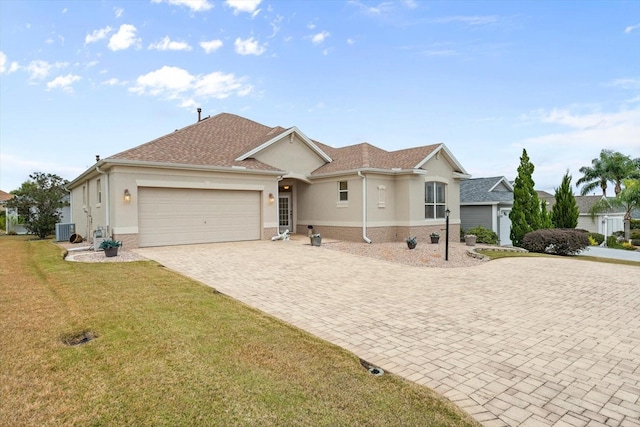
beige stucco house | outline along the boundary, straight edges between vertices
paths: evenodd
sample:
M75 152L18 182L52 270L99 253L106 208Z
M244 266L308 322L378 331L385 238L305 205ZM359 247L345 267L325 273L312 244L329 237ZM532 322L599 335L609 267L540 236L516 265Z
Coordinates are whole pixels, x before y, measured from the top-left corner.
M366 143L340 148L333 148L311 139L295 127L269 127L235 115L223 113L203 120L139 146L98 161L70 183L72 218L76 231L91 240L96 229L123 242L126 247L137 247L270 239L286 229L293 233L307 234L309 226L326 238L372 242L402 241L412 235L425 242L432 231L444 234L446 209L450 210L450 235L458 239L460 224L460 180L470 177L443 143L389 152Z

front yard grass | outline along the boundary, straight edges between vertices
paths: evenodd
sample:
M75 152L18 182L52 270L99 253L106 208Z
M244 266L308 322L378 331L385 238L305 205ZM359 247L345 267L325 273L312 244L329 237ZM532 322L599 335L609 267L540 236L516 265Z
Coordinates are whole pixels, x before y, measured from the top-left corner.
M373 376L364 369L354 355L218 293L208 287L167 270L154 262L112 263L75 263L62 260L62 249L48 241L30 241L20 236L1 236L0 243L0 425L70 425L347 426L478 426L466 414L431 390L392 375ZM69 346L69 337L95 337L82 345Z

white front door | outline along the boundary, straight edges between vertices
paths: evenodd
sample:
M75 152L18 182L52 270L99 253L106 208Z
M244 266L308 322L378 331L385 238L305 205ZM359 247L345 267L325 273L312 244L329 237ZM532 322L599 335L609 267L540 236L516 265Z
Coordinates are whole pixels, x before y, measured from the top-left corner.
M288 229L292 233L291 222L291 195L287 193L279 195L278 209L279 221L279 232L281 233Z
M511 222L509 215L512 209L500 209L499 226L499 244L502 246L508 246L513 244L510 238Z

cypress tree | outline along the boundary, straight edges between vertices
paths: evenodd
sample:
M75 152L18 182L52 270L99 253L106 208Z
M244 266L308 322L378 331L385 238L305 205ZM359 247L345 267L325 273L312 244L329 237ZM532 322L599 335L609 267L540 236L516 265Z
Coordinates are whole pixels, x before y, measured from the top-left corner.
M540 228L541 221L540 217L541 211L539 199L534 187L535 184L532 178L534 167L529 158L525 149L523 149L517 176L514 185L514 199L512 211L509 216L512 222L511 226L510 237L514 246L520 246L523 238L526 233L536 230Z
M561 185L555 192L555 203L551 211L551 217L554 227L559 228L574 228L578 225L579 210L571 188L571 182L572 178L568 171L563 177Z
M541 209L541 213L540 218L541 220L540 224L540 228L545 229L549 229L554 227L553 224L550 214L550 213L547 208L547 203L544 199L540 201Z

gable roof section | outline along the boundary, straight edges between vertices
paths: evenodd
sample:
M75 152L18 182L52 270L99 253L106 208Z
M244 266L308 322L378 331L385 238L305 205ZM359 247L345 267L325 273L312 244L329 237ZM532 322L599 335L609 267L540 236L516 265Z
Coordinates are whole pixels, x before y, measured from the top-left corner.
M579 209L580 214L589 214L592 207L603 198L603 196L595 195L591 195L587 196L575 196L576 203ZM599 215L612 214L625 214L625 208L616 207L612 207L605 212L603 212ZM550 210L555 203L555 197L551 195L550 197L540 197L547 202L547 208Z
M274 171L278 169L251 158L237 159L243 154L287 132L283 127L277 127L271 128L233 114L222 113L206 119L131 149L121 152L104 160L122 160L135 162L226 167L243 167L247 169Z
M363 143L340 148L334 148L315 142L318 146L332 158L332 162L324 165L312 172L313 176L366 169L388 170L389 172L410 171L419 169L430 159L441 152L447 157L454 171L466 177L467 172L443 144L436 144L389 152L367 143Z
M1 190L0 191L0 203L6 202L12 198L14 196Z
M330 162L333 160L325 153L310 139L305 135L296 127L292 127L282 132L277 132L277 135L267 141L236 158L235 161L241 161L252 157L259 152L288 136L292 139L295 133L306 145L326 162ZM283 129L281 128L273 128L276 129Z
M489 177L487 178L478 178L460 181L460 198L461 204L477 204L484 203L488 204L503 203L513 203L513 188L509 182L505 177ZM500 189L505 187L505 191Z

